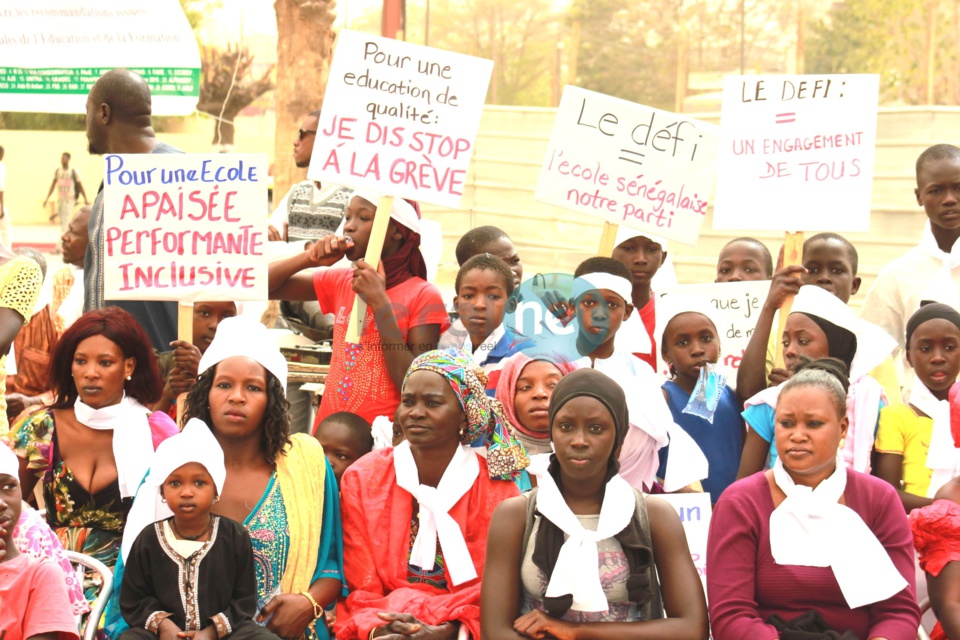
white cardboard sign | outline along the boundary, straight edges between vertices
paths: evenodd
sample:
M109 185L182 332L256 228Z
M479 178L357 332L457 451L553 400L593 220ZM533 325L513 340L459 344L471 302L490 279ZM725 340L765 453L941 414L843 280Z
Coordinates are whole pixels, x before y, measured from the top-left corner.
M377 191L384 195L392 195L453 208L459 207L493 65L492 61L344 29L338 36L308 175L310 179Z
M879 75L859 75L727 76L724 83L721 136L714 220L715 229L793 231L823 229L844 232L869 230L874 151L876 132Z
M686 537L688 546L695 566L706 591L707 565L707 545L710 522L712 514L711 496L706 493L675 493L652 496L652 498L664 500L672 505L680 517Z
M264 300L267 296L267 257L265 253L267 218L267 157L262 154L136 154L105 156L103 239L105 299L194 301L209 300Z
M688 244L696 243L707 208L712 202L719 137L719 127L695 119L567 85L563 93L535 194L537 200L597 217L606 221Z

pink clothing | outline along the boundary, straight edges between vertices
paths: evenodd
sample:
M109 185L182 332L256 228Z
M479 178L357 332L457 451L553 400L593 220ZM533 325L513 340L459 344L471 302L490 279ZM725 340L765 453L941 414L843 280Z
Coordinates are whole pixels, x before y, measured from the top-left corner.
M650 353L634 353L634 355L648 364L655 372L657 369L657 357L658 349L654 337L654 332L656 320L655 304L656 296L651 293L651 297L646 305L639 309L637 311L643 323L644 328L649 336L650 344L653 345Z
M154 450L158 447L160 443L180 431L175 421L166 412L155 411L148 414L148 424L151 430L152 442Z
M775 628L765 622L770 615L777 614L788 621L810 610L816 610L832 629L841 632L849 629L859 638L883 637L892 640L914 640L921 617L915 595L915 574L912 536L897 493L889 484L879 479L847 469L847 483L844 495L846 505L860 516L884 547L909 586L887 600L855 609L848 608L831 568L775 564L770 545L769 519L774 507L771 491L765 472L760 472L733 484L724 492L715 507L710 526L707 555L707 582L712 632L714 640L770 639L779 637ZM843 532L837 532L836 544L843 545Z
M42 513L31 508L24 503L19 520L13 531L13 542L19 553L39 559L50 559L61 569L73 615L80 615L88 612L90 608L84 596L82 585L70 561L67 559L59 539L46 522Z
M346 343L348 320L356 296L352 288L352 269L325 269L314 273L314 286L321 311L335 314L333 337L333 355L323 397L316 419L315 426L332 413L347 411L357 414L372 423L377 416L386 416L392 418L399 403L399 392L389 374L378 329L372 311L368 308L359 345ZM405 340L413 327L436 324L442 333L449 324L449 317L437 287L420 278L413 277L386 291L391 301L398 326Z
M4 640L24 640L36 635L59 632L59 640L78 640L78 628L73 616L60 569L50 560L40 560L24 553L0 564L0 636Z

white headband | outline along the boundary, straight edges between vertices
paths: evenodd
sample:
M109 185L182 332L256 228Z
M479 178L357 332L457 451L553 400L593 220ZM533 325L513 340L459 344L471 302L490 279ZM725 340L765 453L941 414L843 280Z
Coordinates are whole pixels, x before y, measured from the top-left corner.
M286 388L288 372L287 363L276 344L268 329L263 324L251 318L239 316L225 319L218 325L215 338L201 358L198 369L198 375L229 357L240 356L251 358L260 364L278 379L282 388Z
M630 281L620 276L603 272L593 272L581 276L575 279L573 285L573 294L575 299L587 292L604 289L612 291L621 297L627 304L631 304L633 287Z
M15 478L19 478L19 458L4 444L0 442L0 474L10 475Z
M842 301L838 297L815 285L803 285L794 299L791 309L791 313L803 313L815 316L856 334L858 327L857 317L853 311Z
M420 219L414 207L401 197L394 197L390 218L407 228L417 233L420 233ZM378 207L382 196L375 192L361 189L353 192L352 197L359 197Z

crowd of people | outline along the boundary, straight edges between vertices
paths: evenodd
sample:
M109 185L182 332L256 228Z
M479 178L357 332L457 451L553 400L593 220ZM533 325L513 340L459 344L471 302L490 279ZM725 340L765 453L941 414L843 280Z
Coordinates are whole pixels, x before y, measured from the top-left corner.
M744 236L728 243L717 258L716 283L767 279L770 289L735 377L720 367L721 332L709 301L678 295L658 298L652 284L668 253L665 239L620 226L612 255L591 257L575 268L571 294L542 293L551 317L536 329L556 333L548 344L504 322L524 283L522 259L506 231L490 226L471 229L457 243L456 295L450 307L429 279L418 203L397 198L386 212L375 193L307 181L294 186L270 219L269 291L287 322L308 336L332 340L331 363L315 419L270 330L236 302L195 302L192 342L177 340L175 303L103 299L103 192L65 224L52 300L39 299L47 265L0 245L0 354L17 361L0 415L0 639L78 638L81 620L109 638L458 640L656 638L738 640L745 638L910 640L918 635L923 590L929 594L939 638L960 638L960 273L953 249L960 234L960 147L937 143L916 160L916 199L929 218L921 244L884 268L857 316L847 304L859 288L857 248L840 235L823 232L806 239L801 265L777 266L764 243ZM153 134L148 85L132 71L116 69L97 80L86 101L90 153L180 153ZM664 494L704 492L713 505L704 577L697 572L678 512ZM113 589L102 619L85 621L104 581L96 573L76 574L63 550L93 556L113 574ZM305 115L293 148L297 164L308 165L320 113ZM365 254L377 216L390 216L380 262ZM350 310L367 305L358 343L347 341Z

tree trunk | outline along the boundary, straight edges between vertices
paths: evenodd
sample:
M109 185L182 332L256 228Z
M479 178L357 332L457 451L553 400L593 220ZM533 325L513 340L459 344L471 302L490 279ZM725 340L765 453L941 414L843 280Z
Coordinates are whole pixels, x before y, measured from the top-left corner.
M335 35L332 30L336 0L275 0L278 34L276 78L276 114L274 186L275 201L280 199L293 184L304 179L305 171L296 167L293 160L292 147L301 121L306 114L321 107L329 72Z

